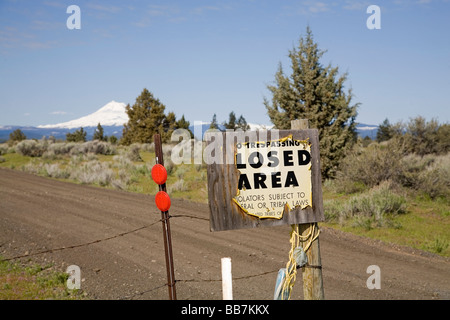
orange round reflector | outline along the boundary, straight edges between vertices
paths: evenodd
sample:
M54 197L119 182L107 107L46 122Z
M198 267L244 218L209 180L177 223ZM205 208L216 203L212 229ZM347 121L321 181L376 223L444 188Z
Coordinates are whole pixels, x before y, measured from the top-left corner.
M164 212L168 211L171 205L171 201L169 196L166 192L162 191L160 191L156 194L155 198L156 206L163 212Z
M155 164L152 168L151 173L152 179L159 185L161 185L165 183L167 179L167 172L164 166L160 164Z

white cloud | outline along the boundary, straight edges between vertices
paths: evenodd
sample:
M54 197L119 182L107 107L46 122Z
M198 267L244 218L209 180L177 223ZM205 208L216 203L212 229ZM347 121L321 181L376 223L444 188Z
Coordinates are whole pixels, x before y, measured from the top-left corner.
M343 6L344 9L347 10L353 10L360 11L364 10L371 4L370 1L365 1L349 0L345 0L345 4Z
M117 13L121 11L121 8L114 6L101 5L97 4L89 3L87 5L88 8L96 10L103 12L112 13ZM81 10L83 9L82 7Z
M314 2L307 1L306 4L308 8L309 11L313 13L325 12L329 10L329 7L327 3L321 2L312 1Z
M58 8L65 8L68 6L60 2L54 1L44 1L43 4L47 6Z
M179 14L181 11L179 7L175 5L149 5L148 8L149 8L147 12L150 16L156 17L161 16L170 17L174 15Z
M64 115L68 114L68 113L64 111L58 111L60 110L56 111L50 112L51 115Z
M58 29L63 27L65 25L61 22L53 22L42 20L34 20L32 21L31 22L31 28L35 30L53 30Z
M202 7L197 7L192 10L192 13L201 15L202 14L207 13L209 11L219 11L223 8L216 6L200 6Z
M317 1L307 0L308 1L303 1L293 6L284 6L282 7L285 12L287 12L286 14L290 16L293 15L299 15L297 14L304 15L317 14L330 11L331 7L335 5L334 3L330 3Z

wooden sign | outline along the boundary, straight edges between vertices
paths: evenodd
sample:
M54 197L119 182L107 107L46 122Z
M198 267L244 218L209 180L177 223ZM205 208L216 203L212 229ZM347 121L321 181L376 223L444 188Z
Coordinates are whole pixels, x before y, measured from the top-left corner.
M207 164L209 206L210 210L210 231L215 231L287 224L300 224L324 221L320 167L318 129L301 130L242 131L213 132L206 134L205 160Z

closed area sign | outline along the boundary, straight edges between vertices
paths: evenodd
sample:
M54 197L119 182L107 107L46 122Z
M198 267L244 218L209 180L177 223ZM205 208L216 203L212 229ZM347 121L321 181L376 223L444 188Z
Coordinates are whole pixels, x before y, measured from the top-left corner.
M208 177L208 198L210 210L210 229L215 231L264 226L273 226L285 224L298 224L324 221L320 168L318 130L313 128L303 130L278 130L245 132L215 132L206 136L205 160L208 165L207 171Z
M311 166L311 146L309 140L296 140L290 135L282 139L267 141L237 143L236 147L235 164L239 174L236 196L232 199L247 214L260 218L268 218L281 219L285 210L289 211L297 207L303 209L312 205Z

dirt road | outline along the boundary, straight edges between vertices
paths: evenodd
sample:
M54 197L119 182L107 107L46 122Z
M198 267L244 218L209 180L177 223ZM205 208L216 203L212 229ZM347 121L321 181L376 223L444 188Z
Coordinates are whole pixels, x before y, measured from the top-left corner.
M30 259L38 263L53 263L56 269L63 271L70 265L77 265L81 268L82 288L94 299L167 299L166 272L160 215L155 205L153 196L116 191L62 182L6 169L0 169L0 255L6 258L27 255L23 260ZM213 233L209 231L209 213L207 205L174 199L170 212L173 217L171 223L177 293L178 299L221 299L221 275L220 262L222 257L232 257L233 293L235 299L272 299L278 269L285 267L289 249L289 226L282 227L227 231ZM450 299L450 260L416 250L389 245L322 227L320 238L325 299ZM378 265L381 271L381 289L368 289L365 284L370 275L366 271L369 265ZM302 280L299 272L291 299L302 299ZM57 248L61 249L39 254L35 253Z

